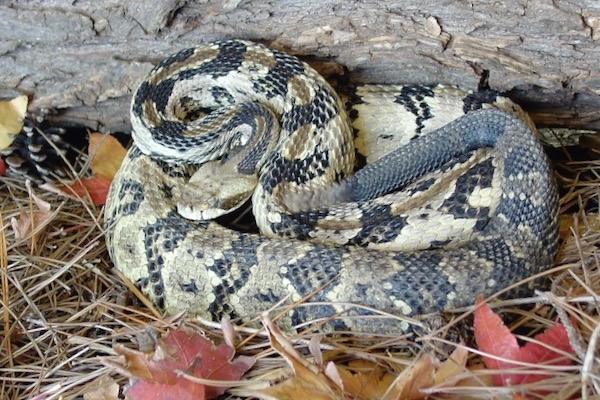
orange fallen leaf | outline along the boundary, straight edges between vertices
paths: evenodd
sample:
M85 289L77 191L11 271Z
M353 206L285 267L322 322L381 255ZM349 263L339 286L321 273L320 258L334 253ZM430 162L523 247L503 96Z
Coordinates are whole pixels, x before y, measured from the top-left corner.
M127 152L127 151L113 135L106 135L99 133L91 133L89 136L89 140L88 153L91 158L91 168L93 173L106 179L112 181L124 158Z
M483 356L483 361L488 369L503 370L514 368L519 368L523 370L522 366L512 361L541 365L562 366L572 364L572 360L560 353L574 354L569 342L566 330L562 324L558 324L535 336L534 341L528 342L523 346L519 345L517 339L504 324L500 318L479 298L477 302L479 306L475 312L474 321L474 328L477 345L481 351L502 359ZM497 385L507 386L525 383L530 383L549 378L551 375L541 374L535 370L542 370L543 368L530 367L526 370L532 372L508 372L494 375L494 380Z
M225 381L231 381L238 380L255 362L254 358L242 356L233 359L235 350L227 345L223 344L216 346L209 340L190 328L181 327L176 330L171 331L159 339L154 353L148 357L146 353L129 349L120 345L115 345L114 350L122 356L122 360L103 359L104 364L113 367L123 374L131 378L132 384L126 391L127 397L132 400L154 399L159 400L175 399L180 400L188 400L209 399L223 394L227 388L222 386L212 386L195 382L182 376L181 372L193 377L206 380Z
M68 185L61 185L57 186L58 189L70 195L75 194L81 198L85 198L87 194L95 205L101 205L105 204L111 182L101 176L95 176L91 178L84 178L79 181L75 181Z

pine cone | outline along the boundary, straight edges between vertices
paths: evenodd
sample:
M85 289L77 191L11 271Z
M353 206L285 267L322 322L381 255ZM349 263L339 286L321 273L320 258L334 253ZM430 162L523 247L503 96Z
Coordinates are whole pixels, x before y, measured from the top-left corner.
M65 130L61 128L51 127L40 117L35 120L31 117L27 117L24 121L24 126L11 145L1 151L7 168L6 176L27 178L36 184L53 181L58 177L63 178L67 176L65 172L66 168L65 158L70 148L69 144L64 139Z

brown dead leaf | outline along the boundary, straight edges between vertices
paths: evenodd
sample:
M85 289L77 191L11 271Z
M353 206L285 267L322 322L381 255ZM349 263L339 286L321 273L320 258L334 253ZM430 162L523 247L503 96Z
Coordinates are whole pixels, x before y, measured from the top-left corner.
M89 136L89 140L88 153L91 158L91 168L93 173L102 177L110 181L113 179L123 160L127 152L127 151L114 136L101 134L102 133L91 133Z
M428 396L420 392L420 389L428 388L434 385L435 381L435 372L438 365L439 367L439 360L430 354L424 354L417 362L401 373L385 397L386 400L398 399L399 400L417 400L424 399Z
M0 101L0 150L9 146L12 142L17 134L21 131L23 124L23 120L25 116L27 108L28 100L27 96L23 95L15 98L9 101Z
M495 386L493 376L487 373L485 366L482 362L468 367L468 371L470 372L470 376L459 381L453 386L457 387L491 387ZM478 373L478 371L483 371L483 373Z
M32 204L29 210L22 210L17 218L11 218L11 224L15 234L15 239L18 241L27 239L29 245L35 245L39 240L43 234L45 225L53 214L49 203L38 197L33 191L28 181L27 180L26 185L29 192L30 199L35 205Z
M464 347L464 343L461 341L460 345L453 352L448 359L441 364L435 375L434 384L436 385L451 385L457 382L458 380L457 376L465 372L468 354L468 350Z
M228 316L226 316L221 319L221 330L223 334L223 340L228 346L232 348L236 348L236 332Z
M341 389L334 380L330 379L320 366L311 363L303 358L303 356L294 349L293 346L275 325L266 315L262 315L261 320L268 332L272 347L276 351L283 357L290 366L295 376L265 389L248 391L245 395L271 400L278 399L302 400L306 399L317 400L340 400L345 398Z
M338 372L342 380L344 391L348 394L357 399L388 399L385 395L389 388L394 382L396 376L380 366L370 361L356 360L349 363L347 367L338 367Z
M119 399L119 386L114 379L109 376L105 376L95 382L91 387L87 389L83 396L84 400L115 400Z
M398 375L391 368L386 368L374 362L363 360L355 360L342 367L330 361L325 367L320 363L313 364L304 358L266 315L261 315L261 321L268 331L272 348L284 358L294 372L294 376L265 389L244 391L236 391L245 396L253 396L268 400L281 399L339 400L343 399L366 400L419 400L427 398L431 391L423 391L437 385L443 386L456 383L464 372L468 353L464 346L457 347L448 360L442 363L431 354L426 354ZM320 354L315 340L311 345L311 354Z
M420 390L428 388L434 385L436 381L436 372L439 362L434 356L427 353L398 377L379 365L367 361L361 362L359 367L357 362L350 363L347 368L336 366L330 362L328 366L328 376L333 377L332 369L336 367L336 374L339 378L340 383L337 385L343 390L344 398L371 400L417 400L426 398L427 394L421 393ZM331 379L337 382L338 379Z
M334 393L327 387L323 392L323 388L318 385L313 386L310 382L297 377L294 377L271 387L257 391L251 391L251 395L261 399L270 400L304 400L308 399L313 400L341 400L345 399Z

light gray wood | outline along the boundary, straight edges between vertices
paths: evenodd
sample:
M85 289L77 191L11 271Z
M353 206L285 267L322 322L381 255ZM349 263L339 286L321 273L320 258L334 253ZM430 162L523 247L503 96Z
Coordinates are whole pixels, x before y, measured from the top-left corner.
M398 83L452 83L466 89L476 88L484 71L489 71L489 87L505 92L531 111L535 120L544 124L600 129L600 3L596 0L443 0L357 1L309 0L305 1L243 0L202 1L166 0L0 1L0 90L5 94L14 89L32 95L32 107L56 109L62 122L81 123L96 129L128 130L128 105L132 91L155 62L180 49L216 39L239 38L257 40L298 55L337 62L347 68L352 79L358 81Z

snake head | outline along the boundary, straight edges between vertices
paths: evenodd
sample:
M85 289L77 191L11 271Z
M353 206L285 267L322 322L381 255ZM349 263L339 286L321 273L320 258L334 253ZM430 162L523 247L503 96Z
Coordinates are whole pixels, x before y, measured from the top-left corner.
M182 189L176 201L178 213L185 218L193 220L211 220L236 210L251 197L258 182L256 174L247 175L239 172L228 164L220 161L212 161L203 164Z

